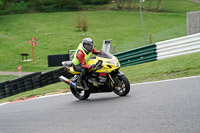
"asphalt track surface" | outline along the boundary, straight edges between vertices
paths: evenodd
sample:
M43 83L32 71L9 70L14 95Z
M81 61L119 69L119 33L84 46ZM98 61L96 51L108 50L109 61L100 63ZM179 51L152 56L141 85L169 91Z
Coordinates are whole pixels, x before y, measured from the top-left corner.
M72 94L66 94L50 97L31 100L13 103L0 106L0 133L200 133L200 77L194 77L192 78L182 79L150 83L132 85L129 95L125 97L119 97L112 93L92 94L88 100L80 101L74 98Z

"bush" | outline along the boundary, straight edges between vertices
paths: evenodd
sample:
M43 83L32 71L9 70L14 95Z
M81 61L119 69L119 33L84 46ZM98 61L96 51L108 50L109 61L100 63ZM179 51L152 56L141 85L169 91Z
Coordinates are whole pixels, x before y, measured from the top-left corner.
M54 0L55 7L58 8L62 8L62 1L60 0Z
M45 4L45 6L54 5L55 1L54 3L54 0L45 0L44 6Z
M78 0L71 0L67 6L68 8L73 9L79 9L81 6L81 2Z
M2 0L0 0L0 10L1 10L5 9L6 3L6 1Z
M79 9L81 5L81 4L80 0L54 0L55 4L55 7L59 8L63 8L65 6L71 9Z
M3 6L3 2L0 0L0 10Z
M84 34L82 35L86 35L86 31L88 31L88 24L86 18L86 16L84 15L80 16L79 16L77 20L76 27L77 29L78 27L78 31L82 30Z
M44 6L53 5L55 4L54 0L29 0L27 6L33 9L41 11L44 10Z
M54 0L55 6L55 7L59 8L63 8L64 6L69 4L71 0Z
M102 4L106 4L111 2L111 0L79 0L84 4L97 4L95 5Z
M42 2L39 0L32 0L28 1L28 2L27 6L32 9L39 10L41 10L42 9L41 4L42 6Z

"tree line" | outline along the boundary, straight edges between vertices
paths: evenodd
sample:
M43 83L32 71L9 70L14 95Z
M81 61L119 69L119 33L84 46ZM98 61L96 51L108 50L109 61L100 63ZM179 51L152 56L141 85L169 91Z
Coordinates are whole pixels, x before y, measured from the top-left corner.
M17 3L27 3L28 7L38 8L39 9L43 9L45 5L46 6L53 5L57 8L62 8L66 6L66 7L74 9L78 9L82 6L81 5L89 4L93 4L97 5L102 4L106 4L112 1L110 0L0 0L0 9L2 9L2 10L6 8L9 3L15 3L17 6Z
M137 6L138 2L144 1L144 2L148 3L148 9L152 9L152 5L154 5L151 3L155 2L153 3L157 2L157 10L160 11L161 9L161 0L114 0L114 2L115 2L118 9L125 9L125 8L129 9L133 8L136 9L137 8L136 4ZM127 6L125 6L126 3Z
M94 5L98 5L112 3L116 3L116 8L121 10L126 9L137 9L138 2L142 0L0 0L0 9L2 10L6 8L9 2L10 3L14 3L15 6L17 6L17 3L27 3L27 6L31 8L36 9L43 10L45 6L54 5L55 8L59 8L61 9L65 7L69 8L70 9L81 9L81 6L84 5L92 4ZM148 3L148 9L152 9L152 3L158 2L157 3L157 10L161 11L161 0L145 0L146 3Z

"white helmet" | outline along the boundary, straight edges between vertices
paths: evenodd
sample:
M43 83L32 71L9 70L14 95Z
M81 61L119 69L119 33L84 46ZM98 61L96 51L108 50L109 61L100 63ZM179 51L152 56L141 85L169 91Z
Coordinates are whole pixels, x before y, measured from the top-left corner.
M91 52L93 50L94 46L93 40L90 38L84 38L82 41L83 47L86 52Z

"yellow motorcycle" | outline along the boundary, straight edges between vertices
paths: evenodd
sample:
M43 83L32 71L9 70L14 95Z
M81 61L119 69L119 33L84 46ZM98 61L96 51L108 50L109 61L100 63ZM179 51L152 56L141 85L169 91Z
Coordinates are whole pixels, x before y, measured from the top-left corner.
M87 62L88 65L96 64L96 67L90 70L89 74L86 77L86 81L87 87L90 89L86 90L81 89L79 81L80 75L81 72L78 72L74 70L72 61L67 61L63 62L63 64L68 72L74 75L70 80L63 76L59 77L61 81L66 83L71 86L70 87L72 94L77 98L81 100L87 99L90 95L92 93L109 92L113 92L118 95L121 96L125 96L129 93L130 89L130 85L129 81L125 75L121 72L119 71L120 67L120 64L118 59L114 56L108 53L104 52L100 52L94 58L90 58Z

